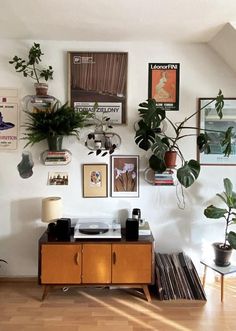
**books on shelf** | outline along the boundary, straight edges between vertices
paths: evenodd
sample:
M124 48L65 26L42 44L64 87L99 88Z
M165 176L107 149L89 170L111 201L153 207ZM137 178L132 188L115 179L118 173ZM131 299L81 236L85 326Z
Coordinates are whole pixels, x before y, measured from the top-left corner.
M148 222L146 221L142 221L144 222L140 222L139 225L139 234L140 236L145 235L151 235L151 230Z
M178 299L199 300L206 300L206 296L198 274L194 265L190 257L188 257L185 253L181 252L180 253L166 254L156 253L155 257L156 283L157 290L160 300L174 300Z
M162 173L155 172L154 179L154 185L174 185L174 180L173 176L174 172L170 169L168 169Z

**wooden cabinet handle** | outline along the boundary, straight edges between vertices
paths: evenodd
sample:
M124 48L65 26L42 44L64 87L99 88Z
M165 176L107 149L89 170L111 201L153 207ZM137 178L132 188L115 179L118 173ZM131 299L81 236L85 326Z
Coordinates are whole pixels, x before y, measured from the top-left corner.
M78 251L76 254L76 259L75 257L76 261L76 264L79 265L80 259L80 254Z
M114 265L116 262L116 253L114 251L112 255L113 263Z

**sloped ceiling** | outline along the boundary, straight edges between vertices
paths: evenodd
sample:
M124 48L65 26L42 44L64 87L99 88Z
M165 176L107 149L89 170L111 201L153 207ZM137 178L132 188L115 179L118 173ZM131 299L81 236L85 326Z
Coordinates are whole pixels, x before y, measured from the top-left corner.
M0 38L41 40L45 39L54 40L113 41L152 41L201 42L208 42L218 33L227 22L236 22L236 0L127 0L5 0L0 0Z

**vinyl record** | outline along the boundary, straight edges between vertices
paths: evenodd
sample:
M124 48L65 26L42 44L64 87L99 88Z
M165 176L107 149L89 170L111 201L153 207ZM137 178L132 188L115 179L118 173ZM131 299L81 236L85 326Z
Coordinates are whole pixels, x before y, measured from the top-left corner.
M92 234L90 235L102 234L108 232L109 228L107 224L106 223L98 222L87 222L89 223L84 223L79 225L79 232L85 234Z

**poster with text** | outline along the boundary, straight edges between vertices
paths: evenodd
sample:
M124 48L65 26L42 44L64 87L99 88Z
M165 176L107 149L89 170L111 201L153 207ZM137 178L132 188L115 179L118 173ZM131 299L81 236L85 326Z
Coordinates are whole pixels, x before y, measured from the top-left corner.
M149 90L148 97L156 100L158 106L164 106L168 110L179 110L179 69L180 65L177 63L149 63Z
M16 150L18 143L18 89L10 89L0 88L0 150Z

